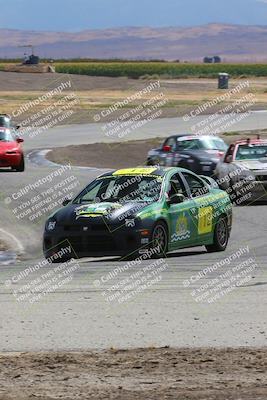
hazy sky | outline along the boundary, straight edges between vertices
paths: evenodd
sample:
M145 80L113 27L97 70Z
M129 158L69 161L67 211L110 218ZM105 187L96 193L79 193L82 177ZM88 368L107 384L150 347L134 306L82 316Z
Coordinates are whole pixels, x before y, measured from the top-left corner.
M33 30L59 30L76 31L86 29L127 26L182 26L199 25L213 22L228 23L267 25L267 0L0 0L0 28L7 28Z

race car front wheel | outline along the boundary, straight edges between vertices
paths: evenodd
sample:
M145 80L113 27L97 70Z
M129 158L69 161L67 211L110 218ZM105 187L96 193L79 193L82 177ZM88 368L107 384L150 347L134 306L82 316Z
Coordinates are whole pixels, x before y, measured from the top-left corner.
M24 158L23 156L20 162L19 166L15 167L12 167L12 169L18 172L24 172L25 168L25 163Z
M151 248L155 251L154 256L157 257L165 257L168 249L168 234L166 225L162 222L158 222L154 227L153 232L152 230L151 244Z
M229 237L229 231L227 223L226 217L221 217L217 223L214 230L214 240L213 244L205 246L207 251L210 252L215 252L224 251L226 248L228 243Z

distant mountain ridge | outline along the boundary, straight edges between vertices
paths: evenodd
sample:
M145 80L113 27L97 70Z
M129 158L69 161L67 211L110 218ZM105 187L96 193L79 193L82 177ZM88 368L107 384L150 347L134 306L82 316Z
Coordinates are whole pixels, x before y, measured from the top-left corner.
M101 30L86 30L79 32L62 32L28 31L5 29L0 29L0 59L23 56L24 50L17 47L26 44L34 44L38 56L49 58L75 58L79 57L100 58L155 59L201 61L204 56L220 55L226 61L253 61L258 62L267 61L267 26L254 26L215 24L191 27L168 27L164 28L134 27L113 28Z

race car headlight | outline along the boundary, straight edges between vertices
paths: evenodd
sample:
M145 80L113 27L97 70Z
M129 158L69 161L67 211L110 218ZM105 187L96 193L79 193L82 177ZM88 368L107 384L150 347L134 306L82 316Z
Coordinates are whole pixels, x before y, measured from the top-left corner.
M56 220L52 219L50 221L49 219L46 223L46 231L50 232L54 230L56 228L56 224L57 224Z

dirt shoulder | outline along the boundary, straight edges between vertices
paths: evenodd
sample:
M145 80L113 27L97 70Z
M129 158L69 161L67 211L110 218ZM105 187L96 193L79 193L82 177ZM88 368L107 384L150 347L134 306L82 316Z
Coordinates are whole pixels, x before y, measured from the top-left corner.
M56 148L47 154L47 159L58 164L65 164L69 163L74 166L81 166L103 168L115 168L113 169L135 166L144 165L146 161L148 150L159 147L163 142L163 138L156 138L151 140L141 140L109 144L101 143L62 147ZM242 137L254 136L258 133L260 133L262 137L267 137L266 131L248 131L245 132L222 135L221 137L228 143L229 143Z
M238 349L179 349L161 348L159 349L109 350L100 352L44 353L16 353L0 355L1 366L0 373L1 386L0 393L0 400L8 400L12 399L21 400L36 398L44 400L61 398L68 399L80 398L79 400L89 399L154 400L159 399L218 400L247 399L260 400L266 399L267 393L267 348L261 349L242 348Z
M123 168L129 166L133 166L144 165L146 160L147 152L152 148L158 147L162 143L162 139L159 139L134 141L122 143L106 144L99 143L93 144L70 146L56 148L47 154L47 159L55 163L64 164L70 163L71 165L95 167L100 168Z

